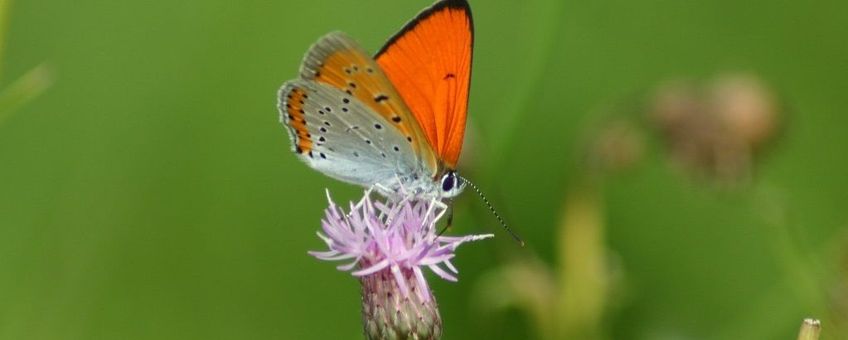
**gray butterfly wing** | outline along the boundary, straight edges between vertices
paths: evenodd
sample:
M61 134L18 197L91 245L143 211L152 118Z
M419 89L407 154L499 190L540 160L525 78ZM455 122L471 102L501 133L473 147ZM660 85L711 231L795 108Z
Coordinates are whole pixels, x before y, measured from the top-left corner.
M288 130L295 153L311 167L329 176L343 181L368 187L375 184L390 186L399 178L413 176L419 171L420 165L412 149L412 145L398 128L363 104L360 100L342 91L327 85L313 81L299 79L285 83L280 91L280 110L282 114L281 120Z

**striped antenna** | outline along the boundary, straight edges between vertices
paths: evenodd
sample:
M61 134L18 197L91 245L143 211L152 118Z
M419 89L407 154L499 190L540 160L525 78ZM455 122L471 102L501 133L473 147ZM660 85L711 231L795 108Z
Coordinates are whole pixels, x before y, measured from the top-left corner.
M490 211L496 218L508 234L510 234L514 240L520 244L520 246L524 247L525 243L507 224L503 218L498 213L493 206L479 188L475 184L464 177L458 176L470 186L479 196Z

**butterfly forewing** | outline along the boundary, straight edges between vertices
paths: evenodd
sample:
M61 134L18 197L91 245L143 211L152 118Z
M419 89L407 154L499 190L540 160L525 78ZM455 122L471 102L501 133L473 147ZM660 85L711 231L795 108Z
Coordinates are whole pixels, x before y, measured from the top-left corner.
M377 62L396 88L422 127L428 141L443 163L454 169L463 143L465 128L473 46L473 26L470 8L465 0L442 0L424 11L411 21L382 48L376 57Z

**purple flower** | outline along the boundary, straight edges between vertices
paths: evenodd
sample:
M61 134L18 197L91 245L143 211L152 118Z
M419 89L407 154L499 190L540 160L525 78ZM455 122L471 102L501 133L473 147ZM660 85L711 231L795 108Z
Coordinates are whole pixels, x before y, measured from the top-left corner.
M466 236L462 237L438 236L435 225L445 212L444 206L437 202L404 199L397 203L371 200L369 192L356 204L351 203L350 210L346 215L332 200L327 192L328 201L330 205L322 222L323 233L318 232L318 236L324 240L330 250L320 252L311 250L310 254L322 260L352 260L347 264L336 267L344 271L354 270L351 275L362 277L384 270L390 271L395 278L401 292L407 297L409 291L405 280L401 275L403 270L413 271L416 281L424 288L428 287L421 268L426 267L445 280L456 282L458 272L451 262L457 247L463 243L493 237L492 234Z
M445 205L435 201L423 201L405 198L396 202L389 200L384 202L372 199L368 191L358 203L351 203L349 213L345 212L334 203L327 192L329 205L322 220L322 231L317 234L327 245L328 251L308 252L320 260L351 261L336 268L343 271L349 271L363 283L363 317L365 321L366 335L370 338L385 338L400 335L414 335L418 338L439 338L441 330L441 323L434 298L425 279L422 268L426 268L445 280L456 281L458 272L451 262L455 255L455 251L462 243L493 237L492 234L458 237L438 236L435 223L445 214Z

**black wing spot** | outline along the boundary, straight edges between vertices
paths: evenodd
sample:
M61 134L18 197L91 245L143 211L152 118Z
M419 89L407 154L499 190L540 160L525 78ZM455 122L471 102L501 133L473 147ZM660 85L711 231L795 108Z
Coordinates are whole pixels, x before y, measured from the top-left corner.
M455 74L453 73L446 73L443 79L444 80L452 79L456 78Z
M296 146L295 151L296 153L301 154L303 153L303 149L299 146Z
M325 137L321 136L320 138L319 136L319 140L320 142L324 142L326 141Z
M379 103L383 101L385 101L389 99L389 97L383 94L380 94L374 98L375 102Z
M372 144L372 141L371 140L365 140L366 144L370 144L368 145Z
M320 157L324 159L327 159L326 155L323 153L319 153Z
M327 112L332 112L332 109L330 107L326 107L323 109Z
M392 116L392 121L396 123L400 123L402 119L398 116L394 116L393 118Z
M384 152L381 152L381 156L384 158L388 157L387 156Z
M407 141L411 143L412 142L412 138L411 136L407 136Z
M357 87L356 83L352 82L349 82L348 84L350 88L356 89L355 88Z
M347 112L350 110L346 107L343 107L342 110L343 112Z
M324 127L320 127L320 129L319 129L322 133L326 133L327 131L328 130Z
M309 151L308 156L311 158L313 158L313 152L311 151Z
M366 72L371 73L375 72L374 71L373 68L369 67L367 67L366 70Z
M329 127L331 126L330 122L328 121L324 121L323 124Z
M359 157L359 153L355 151L354 150L353 154L355 157Z
M398 146L394 146L393 149L394 151L399 152L400 150Z
M375 129L379 130L382 129L382 125L380 124L374 124Z
M343 98L342 102L346 104L350 103L350 100L347 98Z

